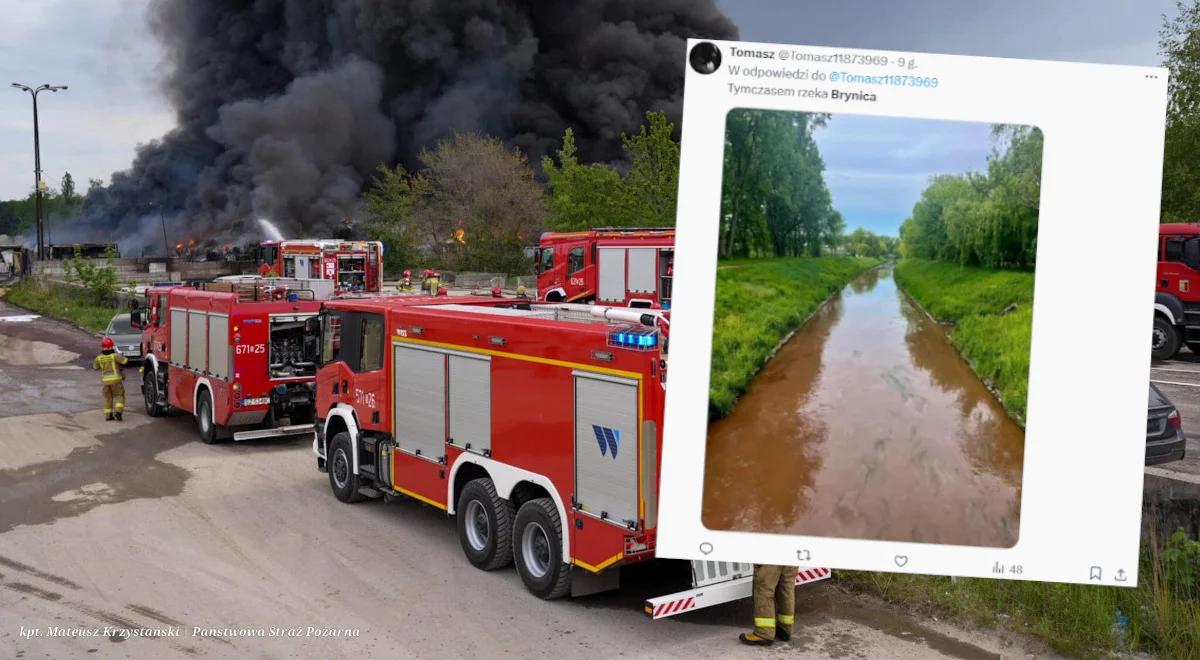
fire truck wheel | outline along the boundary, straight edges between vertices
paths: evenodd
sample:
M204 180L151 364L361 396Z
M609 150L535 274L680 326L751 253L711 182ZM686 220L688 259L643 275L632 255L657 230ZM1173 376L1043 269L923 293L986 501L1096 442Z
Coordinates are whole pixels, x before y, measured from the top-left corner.
M1175 356L1179 349L1180 340L1179 335L1175 328L1163 317L1155 315L1152 334L1152 358L1162 360L1169 359Z
M146 414L150 417L160 417L163 413L163 407L158 404L157 378L153 367L144 370L142 388Z
M466 556L472 565L483 570L492 571L509 565L513 562L512 544L512 526L515 508L511 502L499 497L490 478L479 478L466 483L460 495L457 506L458 527L461 545Z
M207 444L214 444L217 440L217 426L214 421L213 416L213 407L210 393L204 389L199 395L197 403L195 416L200 437L203 442Z
M562 561L562 528L559 515L552 501L548 498L537 498L524 503L517 513L513 535L514 556L517 569L527 589L536 596L547 600L561 597L567 594L570 588L570 566Z
M359 475L353 474L352 452L352 445L349 433L343 431L335 435L330 446L328 464L328 471L331 488L336 498L345 503L353 503L361 501L364 497L359 491Z

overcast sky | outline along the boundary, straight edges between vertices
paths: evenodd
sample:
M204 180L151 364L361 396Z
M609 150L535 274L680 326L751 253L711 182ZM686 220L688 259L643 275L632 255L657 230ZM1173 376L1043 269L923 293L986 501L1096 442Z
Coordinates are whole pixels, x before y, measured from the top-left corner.
M8 87L9 82L67 84L70 90L39 96L43 167L48 184L57 187L64 171L70 171L83 190L89 177L107 180L112 171L128 167L136 145L159 137L174 124L173 114L157 87L163 50L149 32L143 17L148 0L43 0L17 3L9 1L0 53L0 199L26 195L33 183L31 102L28 95ZM739 27L743 40L1142 65L1159 65L1156 42L1162 13L1174 13L1174 0L1014 0L975 2L952 0L914 0L892 3L858 0L809 2L778 0L717 0ZM860 224L879 230L897 224L876 207L886 198L893 209L914 190L913 183L935 172L913 169L922 158L866 158L866 146L840 133L852 122L844 120L818 135L819 142L847 146L825 153L835 205L846 213L850 229ZM942 162L955 162L964 154L948 153Z

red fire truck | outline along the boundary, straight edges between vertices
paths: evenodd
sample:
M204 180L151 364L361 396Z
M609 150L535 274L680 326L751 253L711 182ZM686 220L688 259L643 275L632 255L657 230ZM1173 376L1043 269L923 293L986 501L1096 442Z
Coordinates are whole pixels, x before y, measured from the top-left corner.
M237 440L312 432L314 383L320 347L317 319L322 299L330 297L330 282L251 277L199 286L173 285L152 287L146 290L145 306L134 307L131 321L142 330L142 391L147 415L155 417L172 407L194 414L202 441L211 443L230 434Z
M538 300L558 302L594 302L607 305L669 309L672 285L675 230L670 229L603 228L571 233L544 232L535 251Z
M529 591L543 598L594 593L619 586L619 567L654 558L657 527L657 501L669 323L665 312L479 297L412 296L326 302L321 315L322 364L317 373L317 416L314 446L318 469L327 473L333 495L347 504L372 496L408 496L456 516L460 544L469 562L484 571L514 565ZM646 600L644 612L656 620L751 595L750 565L692 561L692 590ZM829 578L829 569L807 567L798 574L797 584Z
M273 275L288 278L333 280L337 292L366 292L373 293L381 291L383 274L383 244L378 241L348 241L332 239L302 239L262 242L258 248L258 260L261 276Z
M1195 353L1200 354L1200 224L1160 224L1154 322L1152 337L1152 354L1155 359L1170 359L1185 344Z
M411 296L326 302L321 315L323 354L316 381L318 417L314 445L319 470L327 471L334 495L345 503L370 495L405 494L457 516L460 543L470 563L490 571L514 563L529 590L544 599L617 587L618 566L652 558L655 545L657 486L666 367L665 352L667 320L663 313L583 305L542 303L500 298Z

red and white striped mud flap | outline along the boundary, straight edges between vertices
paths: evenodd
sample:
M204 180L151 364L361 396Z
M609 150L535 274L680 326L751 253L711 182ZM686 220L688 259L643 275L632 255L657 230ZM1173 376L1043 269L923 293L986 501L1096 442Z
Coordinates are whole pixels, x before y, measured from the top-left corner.
M660 619L748 597L752 594L753 576L735 572L736 577L718 582L711 582L689 590L646 600L644 610L646 615L653 619ZM800 585L831 578L831 569L802 567L797 571L796 584Z

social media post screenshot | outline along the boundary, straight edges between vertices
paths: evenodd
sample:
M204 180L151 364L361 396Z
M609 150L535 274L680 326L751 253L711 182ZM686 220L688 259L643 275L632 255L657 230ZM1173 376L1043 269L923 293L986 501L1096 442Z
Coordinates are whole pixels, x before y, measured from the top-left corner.
M1136 586L1150 353L1146 338L1153 311L1148 285L1155 268L1167 84L1165 71L1154 68L714 41L690 41L686 66L671 338L671 382L665 406L659 556L779 565Z

